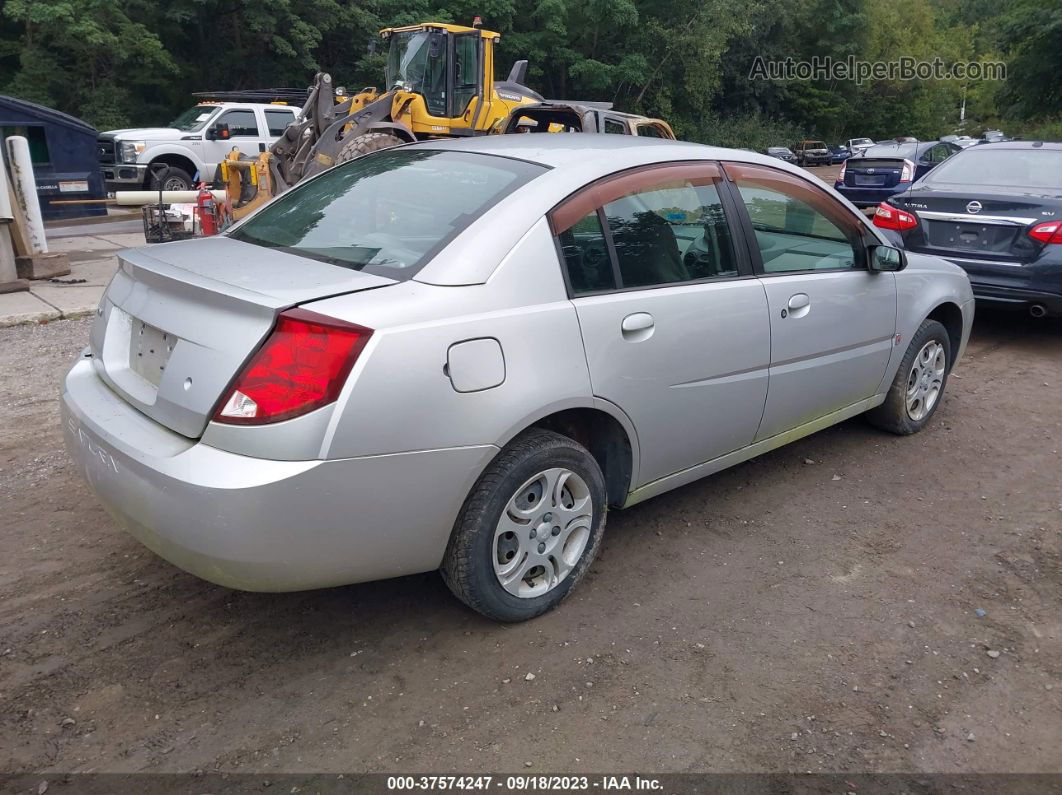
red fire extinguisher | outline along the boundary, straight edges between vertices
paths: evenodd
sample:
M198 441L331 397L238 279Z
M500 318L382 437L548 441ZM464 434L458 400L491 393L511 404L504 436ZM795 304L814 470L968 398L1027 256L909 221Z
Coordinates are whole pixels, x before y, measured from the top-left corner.
M197 210L200 220L201 236L213 236L219 233L219 221L216 203L210 190L202 185L197 197Z

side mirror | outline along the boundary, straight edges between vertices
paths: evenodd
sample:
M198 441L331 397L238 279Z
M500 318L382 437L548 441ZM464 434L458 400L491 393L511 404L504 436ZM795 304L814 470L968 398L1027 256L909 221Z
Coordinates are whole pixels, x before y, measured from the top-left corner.
M231 134L227 123L216 123L206 130L205 136L207 140L228 140L231 136Z
M528 67L528 60L519 60L514 63L506 82L509 82L523 85L526 78Z
M884 245L873 245L868 248L868 269L873 272L897 272L903 270L907 265L907 259L905 253L901 249Z

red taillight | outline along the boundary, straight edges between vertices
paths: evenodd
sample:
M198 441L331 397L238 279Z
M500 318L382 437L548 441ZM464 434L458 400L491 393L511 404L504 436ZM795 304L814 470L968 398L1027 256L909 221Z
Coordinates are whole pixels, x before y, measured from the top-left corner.
M1039 223L1034 226L1028 231L1028 235L1032 238L1042 243L1057 244L1062 244L1062 221L1058 219Z
M883 202L876 209L873 219L873 224L879 228L902 231L918 227L918 220L913 214L898 209L887 203Z
M841 168L838 174L837 179L838 182L843 183L845 179L846 173L847 159L841 163Z
M248 425L272 423L302 415L336 400L353 365L373 332L369 329L330 318L296 307L281 314L271 334L238 375L214 415L214 420L223 423Z
M899 182L903 183L912 181L915 173L915 166L913 162L904 159Z

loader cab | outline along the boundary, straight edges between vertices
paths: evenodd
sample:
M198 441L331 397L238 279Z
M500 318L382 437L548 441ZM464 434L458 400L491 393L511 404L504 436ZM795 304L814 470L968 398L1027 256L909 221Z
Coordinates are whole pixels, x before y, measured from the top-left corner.
M493 71L492 45L498 34L478 29L450 25L432 24L390 29L381 32L389 43L385 77L387 90L407 91L423 96L428 113L435 117L456 118L464 115L473 99L481 95L484 86L491 82L486 72Z

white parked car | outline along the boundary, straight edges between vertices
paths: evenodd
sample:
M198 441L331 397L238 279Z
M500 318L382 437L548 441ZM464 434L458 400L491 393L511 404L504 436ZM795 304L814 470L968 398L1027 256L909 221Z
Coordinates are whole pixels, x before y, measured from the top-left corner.
M301 109L291 105L236 102L202 102L183 112L166 128L131 128L107 131L98 137L98 156L107 190L137 190L154 186L152 172L160 163L168 166L163 179L166 190L186 190L192 188L196 180L212 181L217 167L234 145L244 152L253 153L271 145L296 118Z
M865 138L848 139L844 144L845 147L851 151L853 155L857 154L875 145L875 143L872 139L863 137Z

